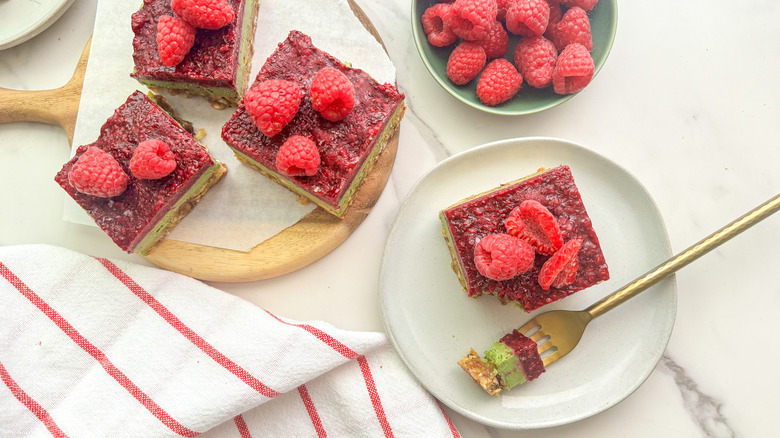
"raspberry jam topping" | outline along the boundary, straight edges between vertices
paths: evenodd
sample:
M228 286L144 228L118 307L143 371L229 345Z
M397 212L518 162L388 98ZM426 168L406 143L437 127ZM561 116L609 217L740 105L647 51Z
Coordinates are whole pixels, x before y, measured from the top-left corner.
M465 277L469 296L478 296L484 293L494 294L504 303L515 301L528 312L609 278L609 271L597 237L568 166L561 166L512 185L506 186L443 211ZM564 241L578 239L583 241L578 255L579 265L575 280L570 284L543 290L538 280L540 269L551 256L537 254L532 269L506 281L494 281L480 274L474 262L474 245L486 235L503 232L505 221L512 210L528 199L537 201L546 207L556 218Z
M294 135L307 137L314 141L320 153L321 163L319 172L312 176L297 176L288 178L294 185L336 207L370 153L386 122L405 97L391 84L379 84L362 70L350 68L337 59L313 46L310 38L301 32L292 31L287 38L268 59L258 74L255 83L271 79L281 79L297 83L302 90L309 90L314 75L326 66L340 71L347 76L354 87L355 106L344 119L338 122L329 121L313 108L310 97L306 93L294 118L277 134L271 137L262 134L247 112L245 105L241 103L231 119L223 127L222 136L229 145L273 172L278 172L276 164L277 151L287 139Z
M174 67L165 66L158 53L157 38L159 17L166 15L175 16L168 0L144 0L143 7L132 15L132 28L135 35L133 41L135 70L131 76L164 81L195 82L203 86L235 87L241 21L238 16L232 22L217 30L198 29L194 44L184 59ZM238 11L242 0L227 0L234 10Z
M544 365L539 353L536 342L525 336L517 330L513 331L503 336L500 341L511 349L514 353L522 366L524 375L528 381L534 380L545 371Z
M134 240L145 231L159 213L182 195L201 172L214 164L206 149L144 94L136 90L102 126L100 136L94 143L79 147L73 157L54 178L69 194L123 250L127 251ZM159 179L141 179L131 176L123 193L113 198L102 198L79 193L68 181L68 174L80 156L91 147L96 147L113 156L126 174L132 175L129 163L138 144L150 138L164 138L176 158L176 167L170 174Z

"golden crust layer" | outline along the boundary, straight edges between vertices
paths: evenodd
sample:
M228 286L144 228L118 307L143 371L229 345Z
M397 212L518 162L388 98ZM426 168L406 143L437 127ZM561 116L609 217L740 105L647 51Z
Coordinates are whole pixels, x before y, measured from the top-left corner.
M475 350L471 349L470 353L457 363L465 371L487 392L491 395L497 395L503 388L498 374L493 366L488 362L482 360Z

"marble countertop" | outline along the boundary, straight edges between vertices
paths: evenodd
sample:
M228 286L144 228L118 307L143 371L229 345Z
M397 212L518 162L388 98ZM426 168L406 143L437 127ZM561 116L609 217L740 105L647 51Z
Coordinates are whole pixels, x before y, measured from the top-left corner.
M383 331L377 289L381 257L392 222L405 196L420 176L446 157L495 140L533 136L556 137L576 142L610 159L634 174L653 196L664 219L673 251L678 252L780 192L780 87L777 82L780 66L775 41L780 4L772 1L620 2L617 37L607 63L588 88L561 106L523 118L488 115L461 104L435 83L417 54L410 29L410 7L407 1L357 0L381 35L397 71L397 84L407 97L408 110L402 125L397 160L386 189L371 214L348 240L326 257L292 274L260 282L210 284L279 314L301 320L325 320L343 329ZM554 436L611 437L745 437L768 436L780 429L780 373L776 372L780 349L772 334L780 330L780 287L775 277L780 261L780 214L761 223L676 274L678 294L677 319L668 347L655 371L634 394L601 414L572 424L549 429L520 432L485 428L451 411L453 421L464 437L550 437ZM0 124L0 206L0 244L49 243L94 255L149 263L121 252L99 230L62 221L63 194L52 178L69 156L66 134L56 126L34 123ZM0 52L0 87L24 90L56 89L69 79L93 27L97 0L80 0L73 5L54 25L25 43Z

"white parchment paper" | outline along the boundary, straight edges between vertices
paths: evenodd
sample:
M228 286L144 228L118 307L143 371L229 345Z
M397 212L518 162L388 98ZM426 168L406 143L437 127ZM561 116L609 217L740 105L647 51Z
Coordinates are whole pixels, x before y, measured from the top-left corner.
M174 229L168 237L177 240L235 250L246 251L297 222L315 208L314 204L303 205L297 202L295 195L254 170L239 163L221 138L221 127L232 115L234 108L215 110L203 98L185 98L165 95L168 101L184 119L191 121L196 129L204 129L208 135L201 142L207 146L214 157L228 165L229 172ZM252 81L267 58L287 36L290 30L298 30L310 36L315 46L352 65L364 70L381 83L395 81L395 69L381 46L353 14L346 0L261 0L254 46L255 50L250 77ZM80 145L92 143L96 140L102 125L134 90L149 91L129 75L133 70L131 15L139 8L139 3L132 1L100 1L98 5L95 25L73 141L73 152ZM63 219L72 222L95 225L94 221L67 195Z

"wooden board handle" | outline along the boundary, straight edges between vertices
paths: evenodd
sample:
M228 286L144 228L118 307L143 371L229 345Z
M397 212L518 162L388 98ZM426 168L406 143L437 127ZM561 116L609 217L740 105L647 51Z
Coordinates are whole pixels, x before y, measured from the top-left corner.
M56 89L31 91L0 88L0 123L21 122L38 122L61 126L65 131L68 138L68 143L72 144L73 137L85 72L89 54L91 38L87 43L79 59L73 75L65 85Z

